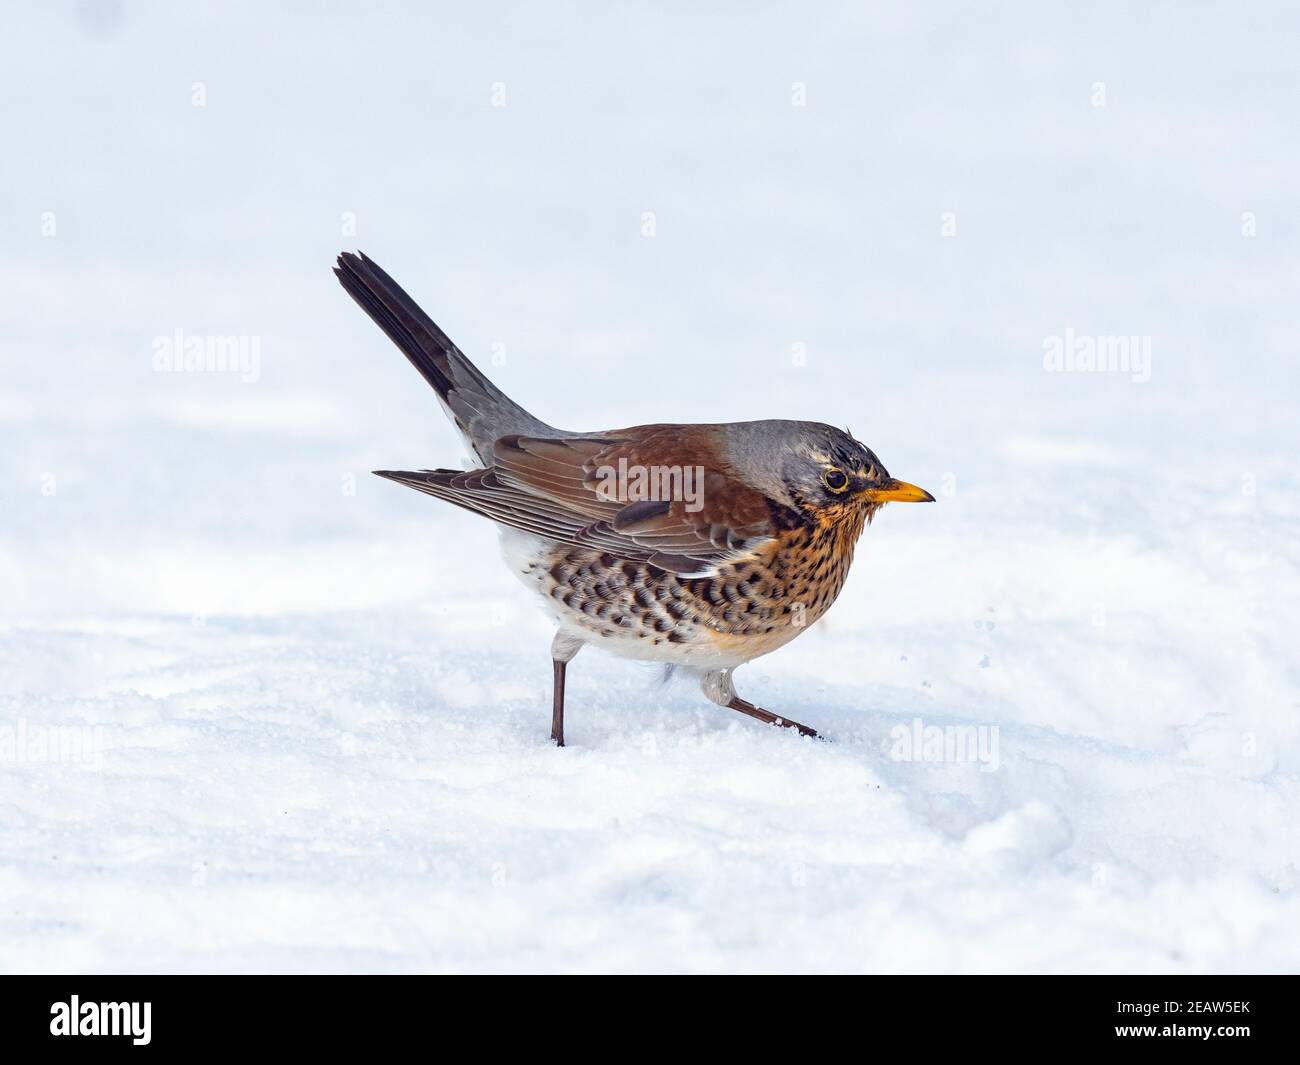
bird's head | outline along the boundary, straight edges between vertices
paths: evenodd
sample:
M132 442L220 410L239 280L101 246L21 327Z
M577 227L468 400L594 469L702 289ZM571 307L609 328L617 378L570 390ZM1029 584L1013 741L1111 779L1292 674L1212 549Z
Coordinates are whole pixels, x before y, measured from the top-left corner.
M817 423L800 423L800 429L792 434L783 456L781 478L792 505L821 524L855 523L860 530L863 519L868 522L883 505L889 502L931 502L934 496L915 485L892 478L874 453L847 433L828 425Z

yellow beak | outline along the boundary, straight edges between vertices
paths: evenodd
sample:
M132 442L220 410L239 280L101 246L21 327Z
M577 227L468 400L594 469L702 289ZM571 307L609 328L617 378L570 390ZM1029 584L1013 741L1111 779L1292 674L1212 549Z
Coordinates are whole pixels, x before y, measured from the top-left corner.
M931 494L915 485L902 481L891 479L879 488L865 489L861 495L873 502L931 502L935 501Z

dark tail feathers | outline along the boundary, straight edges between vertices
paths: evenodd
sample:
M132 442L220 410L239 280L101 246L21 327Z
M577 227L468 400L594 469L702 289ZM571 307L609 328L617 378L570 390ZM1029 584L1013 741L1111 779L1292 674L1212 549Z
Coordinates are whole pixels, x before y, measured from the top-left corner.
M382 269L364 255L345 252L339 255L335 272L346 291L383 330L435 390L453 421L485 466L492 463L492 445L498 437L509 434L553 435L556 431L517 405L487 379L418 305Z

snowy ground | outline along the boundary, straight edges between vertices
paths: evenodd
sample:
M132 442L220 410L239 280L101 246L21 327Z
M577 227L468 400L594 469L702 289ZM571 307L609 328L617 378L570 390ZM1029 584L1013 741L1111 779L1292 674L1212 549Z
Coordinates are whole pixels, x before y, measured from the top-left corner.
M725 16L510 11L503 25L394 11L383 17L217 9L185 20L164 5L108 4L26 13L28 36L62 48L13 47L5 68L4 235L0 416L0 968L10 971L1293 971L1300 967L1300 525L1293 48L1294 15L1246 5L1135 15L1121 7L920 15L902 6L809 18L793 6ZM358 245L384 264L526 407L566 427L788 415L848 424L898 475L935 491L937 505L888 507L864 537L850 582L824 624L737 675L742 695L822 729L828 743L763 728L637 666L585 651L571 665L567 749L550 746L547 625L496 557L489 526L366 473L376 467L455 464L461 452L424 384L333 282L332 255ZM153 340L175 331L259 338L258 377L154 371ZM1045 372L1044 347L1066 331L1149 337L1151 374ZM939 761L900 759L899 733L938 726L975 728L984 748Z

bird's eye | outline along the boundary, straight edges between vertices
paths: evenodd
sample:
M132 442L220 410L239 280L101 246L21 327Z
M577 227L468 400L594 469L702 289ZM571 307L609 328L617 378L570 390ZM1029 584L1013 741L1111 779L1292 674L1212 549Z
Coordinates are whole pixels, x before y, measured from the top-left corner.
M827 468L822 475L823 482L830 491L837 494L844 492L848 487L850 482L848 476L841 470L834 468Z

